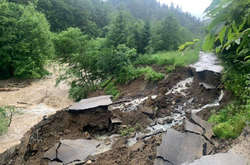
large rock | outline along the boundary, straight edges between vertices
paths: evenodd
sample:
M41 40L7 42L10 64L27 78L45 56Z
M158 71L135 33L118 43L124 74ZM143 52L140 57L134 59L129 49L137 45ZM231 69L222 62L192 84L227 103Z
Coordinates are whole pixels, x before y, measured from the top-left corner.
M188 133L181 133L176 131L172 129L170 129L163 135L162 140L162 144L158 147L157 148L157 160L155 161L155 165L159 165L163 164L166 165L170 164L175 165L179 165L185 162L191 162L195 160L200 158L203 154L203 146L205 142L204 138L202 136L187 132Z
M85 161L86 158L90 155L94 154L96 151L99 144L99 142L94 140L91 140L79 139L77 140L61 140L60 143L57 144L49 150L44 154L44 158L48 159L52 161L57 160L61 161L64 164L68 164L75 161ZM51 162L51 163L55 163L56 161L55 162Z
M203 156L203 157L197 160L196 160L192 163L185 163L182 165L247 165L247 162L245 158L239 155L238 155L231 153L220 153L218 154L206 156Z

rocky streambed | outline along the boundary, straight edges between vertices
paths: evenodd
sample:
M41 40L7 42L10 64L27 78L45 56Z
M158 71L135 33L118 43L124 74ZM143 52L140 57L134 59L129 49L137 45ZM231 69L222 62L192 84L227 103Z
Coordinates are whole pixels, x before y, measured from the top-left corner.
M227 94L220 85L220 73L223 69L219 64L217 58L212 54L208 54L201 52L199 61L195 64L185 68L178 68L163 80L157 84L150 84L146 85L138 91L134 91L135 95L124 96L120 101L112 102L110 96L101 96L83 100L70 107L58 112L52 116L46 117L38 124L25 134L20 144L12 148L0 155L0 164L9 165L23 165L21 164L34 165L38 164L45 165L62 165L66 164L75 165L89 164L102 165L136 165L140 164L171 165L194 165L198 164L202 165L223 163L228 165L238 163L246 165L245 159L232 153L215 154L219 144L213 137L212 126L201 117L212 108L216 108L221 104L228 101L224 98Z

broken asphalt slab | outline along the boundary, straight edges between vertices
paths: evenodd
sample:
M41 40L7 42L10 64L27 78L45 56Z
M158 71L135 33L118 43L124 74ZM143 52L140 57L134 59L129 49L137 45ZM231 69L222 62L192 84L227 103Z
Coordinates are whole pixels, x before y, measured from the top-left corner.
M94 140L76 139L78 140L62 140L44 154L44 158L48 159L55 162L51 162L51 163L55 163L57 162L53 160L58 160L64 164L68 164L75 161L85 161L88 156L93 154L97 151L97 147L100 143L98 141Z
M202 128L203 128L204 132L203 135L208 139L212 139L210 138L214 135L212 129L212 125L209 123L203 120L194 113L191 113L191 120L196 124Z
M197 125L192 123L187 119L185 119L184 123L184 127L185 131L195 133L201 135L202 135L204 131L203 130L200 126Z
M82 99L80 102L76 103L70 107L69 106L69 111L72 112L82 111L95 108L102 107L107 107L112 104L112 102L111 97L113 96L107 95L104 96L94 97L87 99Z
M181 165L247 165L247 160L243 157L239 155L233 153L227 152L229 153L219 153L214 155L204 156L199 159L194 161L194 162L187 164L185 163Z
M181 133L176 131L172 129L168 129L167 133L163 134L161 146L157 147L157 158L155 161L155 165L162 165L160 164L169 165L179 165L186 162L191 162L203 156L204 150L204 144L206 144L206 140L201 136L196 134L187 132L185 133Z

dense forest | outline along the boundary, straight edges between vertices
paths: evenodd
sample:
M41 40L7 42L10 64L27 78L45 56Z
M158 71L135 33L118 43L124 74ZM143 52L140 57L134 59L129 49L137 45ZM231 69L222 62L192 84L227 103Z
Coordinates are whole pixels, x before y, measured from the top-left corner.
M221 111L210 118L211 122L215 124L214 131L218 136L229 138L238 136L248 120L250 113L250 65L249 46L250 3L246 0L214 0L206 11L209 24L205 29L205 22L183 11L180 7L172 5L162 5L155 0L26 0L0 0L0 78L38 79L50 74L46 69L47 63L61 63L65 67L57 82L65 81L69 82L71 87L69 92L71 97L77 101L88 96L88 93L97 89L103 89L106 94L112 94L116 99L119 95L119 91L116 86L122 84L126 84L139 77L144 76L145 80L152 81L157 81L164 78L164 74L156 71L148 65L153 64L164 66L167 73L173 71L176 67L185 66L197 61L200 48L203 42L202 49L206 51L214 51L223 61L225 68L223 79L224 87L234 93L236 101L226 107Z
M47 61L52 59L68 64L68 70L61 76L60 80L70 79L69 77L75 77L75 79L71 84L72 87L71 94L76 100L86 96L88 91L96 87L96 80L106 81L116 76L119 82L129 81L142 73L146 69L135 70L133 63L140 54L151 53L161 51L168 51L177 50L179 45L198 37L202 37L202 29L203 25L201 21L187 13L181 11L179 7L160 5L156 0L146 1L141 0L133 1L126 1L76 0L72 1L62 0L17 1L12 0L1 2L1 41L1 56L2 56L0 73L1 77L40 78L47 74L44 66ZM89 74L82 74L83 71ZM82 92L82 96L77 96ZM127 74L133 72L131 75Z

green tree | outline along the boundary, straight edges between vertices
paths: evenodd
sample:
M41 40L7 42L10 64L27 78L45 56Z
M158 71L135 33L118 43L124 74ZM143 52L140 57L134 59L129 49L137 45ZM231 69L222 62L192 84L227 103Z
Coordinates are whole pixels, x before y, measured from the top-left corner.
M150 23L151 22L147 21L144 26L142 32L141 40L142 44L140 45L142 45L140 50L138 51L143 54L145 53L147 48L149 45L151 37L151 32Z
M122 11L121 10L115 18L111 26L107 36L108 44L108 45L116 47L121 44L127 44L128 32L128 24L126 16L124 12Z
M51 40L51 34L49 30L49 25L44 15L36 11L33 6L29 5L27 6L23 6L18 4L2 1L0 3L0 67L0 73L1 77L9 77L13 76L23 78L39 78L43 76L48 72L43 68L47 60L53 53L53 44Z
M155 51L170 50L177 50L178 46L182 43L181 40L181 36L182 34L180 30L180 26L176 19L172 15L168 15L164 20L159 23L157 23L155 27L154 32L151 43L153 48Z

